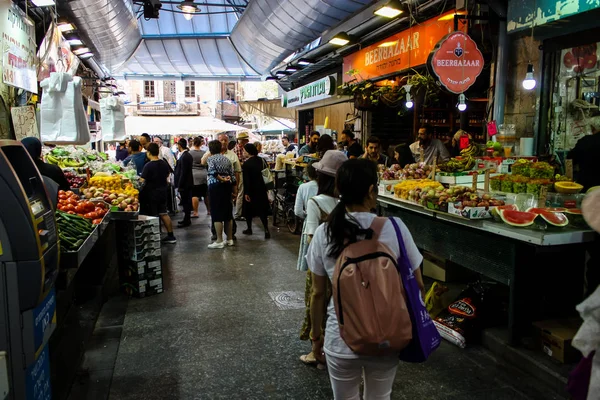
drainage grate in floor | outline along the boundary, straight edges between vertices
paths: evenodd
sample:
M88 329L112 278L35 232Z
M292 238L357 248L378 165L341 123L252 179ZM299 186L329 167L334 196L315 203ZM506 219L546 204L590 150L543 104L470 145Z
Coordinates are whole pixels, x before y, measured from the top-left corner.
M280 310L287 310L302 309L305 307L304 298L304 292L296 291L285 291L281 292L269 292L270 296Z

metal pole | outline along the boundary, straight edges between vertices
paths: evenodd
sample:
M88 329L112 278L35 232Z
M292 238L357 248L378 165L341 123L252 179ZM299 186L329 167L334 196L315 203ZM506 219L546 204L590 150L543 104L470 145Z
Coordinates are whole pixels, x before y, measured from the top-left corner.
M496 63L496 72L494 86L494 101L493 116L497 123L499 125L504 123L504 115L506 95L506 89L508 69L508 48L509 44L507 36L507 21L501 19L499 22L499 26L498 45Z

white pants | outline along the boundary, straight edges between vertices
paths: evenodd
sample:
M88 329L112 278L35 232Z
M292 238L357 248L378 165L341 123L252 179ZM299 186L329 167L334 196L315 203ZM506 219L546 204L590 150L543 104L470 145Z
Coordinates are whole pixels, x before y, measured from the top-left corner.
M326 357L329 375L335 400L360 400L360 388L361 380L364 371L364 400L389 400L392 392L392 387L396 374L399 361L397 356L389 357L362 357L358 359L346 359L338 358L328 355Z

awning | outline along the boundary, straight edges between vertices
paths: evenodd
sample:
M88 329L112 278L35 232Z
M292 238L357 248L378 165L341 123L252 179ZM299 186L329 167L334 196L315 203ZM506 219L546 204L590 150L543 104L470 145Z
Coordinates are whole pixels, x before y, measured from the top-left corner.
M215 134L223 132L234 132L247 131L248 129L244 127L227 123L218 119L209 117L191 116L130 116L125 119L126 132L128 136L138 136L145 132L151 135L188 135L192 134L197 135L206 135Z
M289 131L293 131L297 128L295 122L286 120L277 120L260 128L257 132L274 132Z
M282 107L280 98L275 100L255 101L242 101L238 103L242 112L246 114L261 114L276 119L281 118L291 120L295 120L296 116L296 110Z

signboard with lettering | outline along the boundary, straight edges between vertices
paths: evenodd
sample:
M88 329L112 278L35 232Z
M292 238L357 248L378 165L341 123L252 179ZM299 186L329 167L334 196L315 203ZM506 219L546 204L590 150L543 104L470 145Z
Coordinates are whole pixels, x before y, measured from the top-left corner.
M473 40L464 32L457 31L448 35L437 44L430 58L431 68L438 77L442 85L451 92L458 94L465 92L468 88L472 86L483 69L484 60L482 54Z
M26 375L26 400L48 400L52 398L52 395L50 379L50 364L48 346L47 344L46 346L32 365L27 368Z
M0 29L2 33L2 81L6 84L17 87L33 93L37 93L37 83L35 54L36 46L34 25L28 23L28 17L24 14L22 10L15 5L9 0L0 0Z
M456 12L452 11L437 17L433 18L365 48L344 58L343 65L343 82L348 83L355 78L347 72L355 70L362 80L374 79L420 65L426 64L429 55L437 42L454 30L454 20L452 15ZM464 25L461 21L460 26Z
M282 99L282 107L296 107L305 104L328 98L334 95L336 91L336 76L331 74L330 76L323 78L309 84L283 94Z

